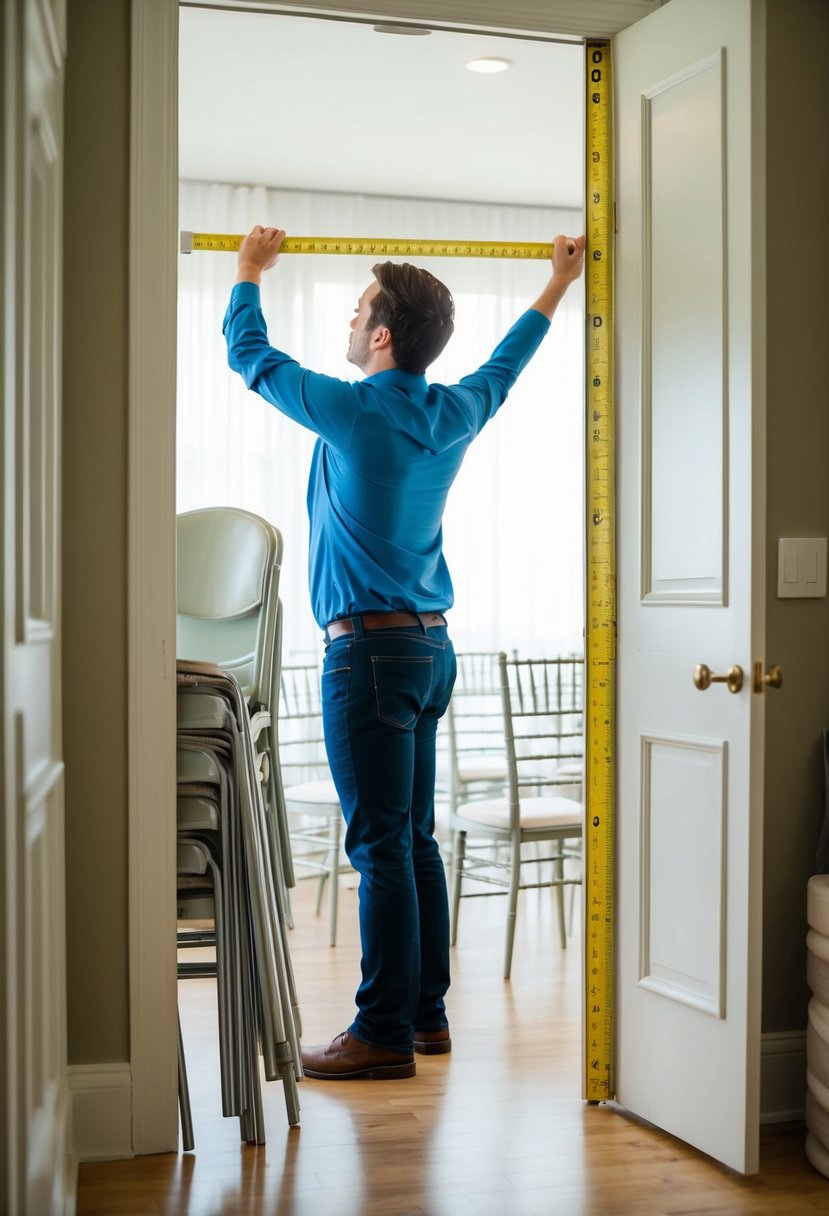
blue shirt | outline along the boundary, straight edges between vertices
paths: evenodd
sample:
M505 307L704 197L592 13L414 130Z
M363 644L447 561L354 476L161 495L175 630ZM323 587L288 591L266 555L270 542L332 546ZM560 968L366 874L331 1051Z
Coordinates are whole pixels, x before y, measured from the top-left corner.
M352 383L307 370L269 343L257 284L235 284L223 324L230 368L240 373L247 385L284 414L318 435L311 466L307 498L310 523L309 577L313 613L321 629L331 620L367 611L446 611L454 602L452 583L443 554L442 520L446 498L470 443L498 410L518 376L544 338L551 322L541 313L530 308L516 322L484 365L454 386L428 385L424 376L396 370L386 370Z

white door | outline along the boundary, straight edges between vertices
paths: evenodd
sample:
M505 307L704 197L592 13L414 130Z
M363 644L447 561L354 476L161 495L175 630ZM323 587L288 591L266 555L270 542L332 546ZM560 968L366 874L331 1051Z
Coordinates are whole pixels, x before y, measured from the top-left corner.
M74 1210L66 1059L64 845L60 670L59 531L62 120L65 17L63 0L7 0L2 15L2 131L5 222L0 253L2 272L3 482L3 816L0 912L4 920L5 948L0 952L2 1097L6 1119L0 1210L23 1215Z
M757 127L761 112L758 13L751 0L674 0L618 36L614 47L617 90L617 297L619 442L618 557L619 658L618 745L617 1100L624 1106L743 1173L757 1170L759 1115L763 697L751 692L752 659L763 659L764 543L763 227ZM738 693L719 682L700 692L691 680L698 663L720 676L739 665L746 679Z

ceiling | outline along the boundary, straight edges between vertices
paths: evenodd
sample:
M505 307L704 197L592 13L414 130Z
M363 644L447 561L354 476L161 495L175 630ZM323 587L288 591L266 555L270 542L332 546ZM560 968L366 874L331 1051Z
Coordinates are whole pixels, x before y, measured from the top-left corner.
M583 49L578 42L560 43L442 31L416 36L375 32L371 24L183 6L181 13L180 64L180 161L182 178L291 188L532 205L580 207L583 187L582 112ZM481 56L508 58L513 67L497 75L479 75L466 69L466 61Z

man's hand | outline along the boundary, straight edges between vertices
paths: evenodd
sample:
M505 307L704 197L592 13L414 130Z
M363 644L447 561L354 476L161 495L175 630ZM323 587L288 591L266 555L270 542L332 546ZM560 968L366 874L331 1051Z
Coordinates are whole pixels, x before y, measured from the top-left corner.
M552 261L552 275L546 287L531 307L551 319L560 301L572 283L579 278L583 269L585 242L585 236L573 237L559 235L554 239Z
M285 230L272 227L264 228L258 224L243 240L238 251L237 264L237 282L252 282L259 285L262 272L272 267L278 259L279 250L286 235Z
M552 263L553 273L555 277L569 284L580 276L583 269L585 242L585 236L573 237L558 235L554 241Z

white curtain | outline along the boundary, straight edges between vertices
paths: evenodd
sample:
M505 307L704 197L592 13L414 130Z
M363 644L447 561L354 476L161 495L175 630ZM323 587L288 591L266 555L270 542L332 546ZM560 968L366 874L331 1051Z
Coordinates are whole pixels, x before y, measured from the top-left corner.
M450 629L457 649L514 650L531 655L581 651L583 621L583 298L580 286L566 295L547 338L497 416L472 446L451 493L445 519L445 550L456 591ZM236 505L275 522L286 540L280 593L285 607L285 657L319 655L322 637L311 615L306 578L307 549L306 480L314 437L258 398L228 369L221 325L235 273L235 254L197 253L180 259L177 508L180 512L210 505ZM256 223L280 225L292 235L501 240L549 242L557 232L580 233L583 219L574 211L275 190L270 188L186 182L181 185L180 224L187 231L245 233ZM313 369L352 380L359 373L345 361L349 322L359 295L371 280L371 258L285 254L263 280L263 306L272 343ZM427 373L430 380L449 384L482 364L514 319L537 297L548 276L548 266L530 260L416 259L449 285L456 302L456 331L444 354Z

